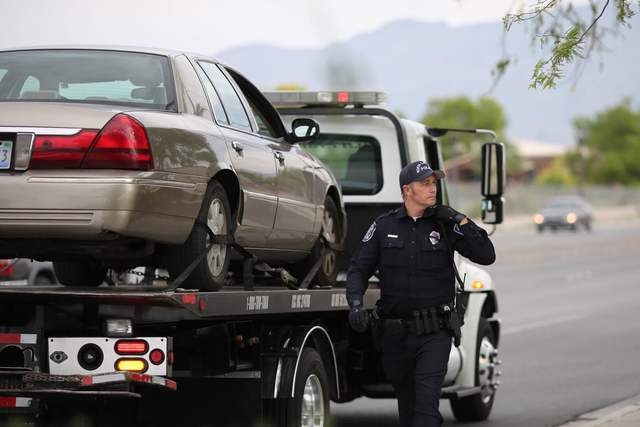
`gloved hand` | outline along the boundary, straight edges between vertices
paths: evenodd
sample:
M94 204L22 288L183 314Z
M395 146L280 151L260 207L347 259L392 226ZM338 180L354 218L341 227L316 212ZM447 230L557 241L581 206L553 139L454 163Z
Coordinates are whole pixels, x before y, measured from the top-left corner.
M452 221L456 223L460 223L467 216L463 214L446 205L437 205L432 208L434 213L433 214L436 219L444 221Z
M361 333L365 332L368 328L369 324L369 316L366 310L361 306L355 306L351 308L348 316L348 320L351 327L354 331Z

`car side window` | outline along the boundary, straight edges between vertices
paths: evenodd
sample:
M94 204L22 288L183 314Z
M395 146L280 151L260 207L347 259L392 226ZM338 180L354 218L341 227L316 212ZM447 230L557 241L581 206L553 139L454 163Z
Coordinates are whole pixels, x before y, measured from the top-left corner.
M205 73L200 62L198 62L198 67L197 65L196 70L203 83L207 96L212 106L215 118L218 123L229 125L230 124L229 119L225 111L219 96L217 92L209 78Z
M203 61L199 63L207 76L210 80L219 95L230 125L248 131L252 130L249 118L239 97L234 88L219 68L213 63Z
M224 68L228 73L241 91L248 103L251 109L258 126L258 134L273 138L284 137L284 130L281 119L273 107L256 87L243 76L239 74L232 69Z

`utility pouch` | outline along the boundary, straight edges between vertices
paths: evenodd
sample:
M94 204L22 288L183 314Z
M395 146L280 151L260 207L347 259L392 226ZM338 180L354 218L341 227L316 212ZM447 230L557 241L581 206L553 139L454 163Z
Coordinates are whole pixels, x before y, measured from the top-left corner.
M429 311L427 310L420 310L421 317L421 321L425 332L423 333L428 334L430 334L434 332L433 326L429 318Z
M432 328L432 333L437 333L440 329L438 311L435 307L433 307L429 309L429 317Z

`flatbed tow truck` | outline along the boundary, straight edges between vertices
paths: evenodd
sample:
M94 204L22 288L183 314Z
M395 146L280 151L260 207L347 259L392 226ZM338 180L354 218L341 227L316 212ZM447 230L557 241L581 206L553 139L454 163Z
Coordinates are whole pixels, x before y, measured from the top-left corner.
M332 288L289 288L268 273L259 273L253 282L227 286L216 293L176 287L160 279L151 285L122 285L88 288L52 286L0 286L0 425L74 426L172 426L204 425L329 426L329 402L348 402L359 397L393 398L393 391L382 373L379 351L371 334L351 331L347 321L348 307L343 282ZM452 347L442 397L450 399L455 416L461 420L483 420L489 415L499 380L497 301L489 274L469 264L463 270L468 276L459 298L466 306L461 347ZM483 192L486 206L501 198L502 185L491 185L503 171L501 144L492 143L483 148ZM381 294L373 277L363 303L372 311Z

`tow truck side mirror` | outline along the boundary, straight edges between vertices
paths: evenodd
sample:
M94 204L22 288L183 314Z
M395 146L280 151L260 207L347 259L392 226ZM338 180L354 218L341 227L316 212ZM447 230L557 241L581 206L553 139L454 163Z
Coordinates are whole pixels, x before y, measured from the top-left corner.
M315 120L307 118L296 118L292 123L292 132L288 136L287 140L292 143L309 142L315 139L319 134L320 129L318 124Z
M505 147L503 143L496 142L482 144L482 178L481 191L483 196L482 205L482 221L487 224L500 224L503 220L503 209L504 201L503 197L506 173Z

